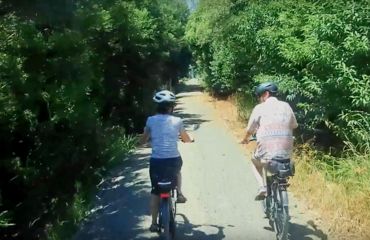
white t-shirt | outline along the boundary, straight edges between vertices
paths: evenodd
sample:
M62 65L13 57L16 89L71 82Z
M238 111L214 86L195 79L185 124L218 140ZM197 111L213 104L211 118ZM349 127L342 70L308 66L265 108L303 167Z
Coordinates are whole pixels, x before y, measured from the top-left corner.
M257 148L254 156L258 159L270 160L274 158L287 159L291 157L293 146L293 137L292 133L294 128L298 126L294 113L288 103L281 101L274 97L269 97L266 101L257 105L253 110L246 129L247 132L252 133L256 132L257 142Z
M147 120L145 130L150 134L152 149L152 158L174 158L180 156L177 145L177 142L179 138L179 134L184 130L183 122L181 118L177 117L167 114L158 114L148 118Z

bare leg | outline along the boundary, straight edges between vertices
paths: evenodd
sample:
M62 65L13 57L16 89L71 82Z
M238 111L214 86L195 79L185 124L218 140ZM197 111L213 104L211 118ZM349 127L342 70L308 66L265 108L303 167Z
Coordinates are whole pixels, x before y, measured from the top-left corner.
M252 169L259 186L262 187L264 187L265 186L263 174L263 164L259 161L255 159L252 159L252 163L253 163Z
M177 176L177 191L178 195L177 198L177 203L185 203L187 200L187 198L183 195L182 190L182 176L180 171Z
M159 205L159 200L160 200L159 196L155 195L156 194L151 194L150 207L152 218L152 224L157 224L158 213Z
M182 171L178 172L177 177L177 190L178 194L182 194L182 177L181 172Z

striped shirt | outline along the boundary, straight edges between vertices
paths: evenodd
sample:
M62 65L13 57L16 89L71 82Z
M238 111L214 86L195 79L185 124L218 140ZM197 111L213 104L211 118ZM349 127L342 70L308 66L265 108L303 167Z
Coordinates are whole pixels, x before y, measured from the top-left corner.
M247 125L246 131L250 133L256 133L257 141L257 147L255 153L255 158L260 159L269 160L275 158L286 159L291 158L293 147L293 137L292 133L294 128L298 126L294 113L288 103L281 101L274 97L268 97L266 101L257 105L253 110Z

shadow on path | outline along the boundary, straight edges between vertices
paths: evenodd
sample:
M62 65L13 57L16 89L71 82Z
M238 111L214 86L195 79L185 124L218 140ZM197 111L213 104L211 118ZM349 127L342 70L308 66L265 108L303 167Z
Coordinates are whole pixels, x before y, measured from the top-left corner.
M178 223L177 226L177 231L176 233L178 237L178 239L185 240L218 240L225 239L224 228L226 227L217 225L207 224L197 225L191 224L188 218L183 214L179 213L176 217Z
M209 122L210 120L203 119L201 114L194 114L188 113L185 111L187 110L182 107L183 103L179 102L176 107L174 111L174 115L179 117L182 118L186 129L189 130L194 130L198 128L199 128L202 123ZM193 94L197 94L195 93L203 90L203 89L200 85L196 84L187 84L183 82L180 82L176 87L177 93L178 93L176 98L179 99L190 96Z
M176 116L180 117L183 121L185 129L190 130L195 130L193 126L197 126L198 129L200 126L200 125L206 122L210 122L210 120L206 120L201 118L202 116L198 114L191 114L185 113L181 110L175 109L174 114Z
M318 239L323 240L327 240L328 236L321 230L317 228L317 227L312 221L308 221L306 225L302 225L297 223L293 223L291 222L289 226L289 240L316 240ZM274 229L273 229L270 224L268 227L263 227L264 229L269 231L274 232ZM268 221L267 218L266 221Z
M148 205L150 193L150 184L147 178L148 164L149 154L145 153L138 153L133 155L130 159L125 160L123 164L115 169L110 176L99 186L100 190L96 198L96 207L91 211L93 212L89 218L82 226L79 233L77 233L73 239L78 240L97 240L112 239L110 240L121 239L149 239L139 236L147 232L147 226L142 226L144 217L149 215L149 210Z
M181 81L183 82L178 83L175 88L176 92L176 93L191 92L201 92L203 91L203 87L199 84L195 84L189 83L191 84Z
M295 223L291 223L290 226L290 240L311 240L315 239L326 240L328 239L327 235L321 230L319 229L314 225L310 223L311 221L307 222L312 228Z

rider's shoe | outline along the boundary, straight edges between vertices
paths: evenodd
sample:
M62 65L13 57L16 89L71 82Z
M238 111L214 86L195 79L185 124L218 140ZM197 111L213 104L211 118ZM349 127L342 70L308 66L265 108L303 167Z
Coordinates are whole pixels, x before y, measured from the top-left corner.
M184 203L188 200L187 199L183 194L179 194L178 193L176 202L179 203Z
M256 201L260 201L265 199L267 191L266 187L261 187L258 192L257 196L255 198Z
M159 232L159 225L155 223L151 224L151 225L149 229L151 232Z

